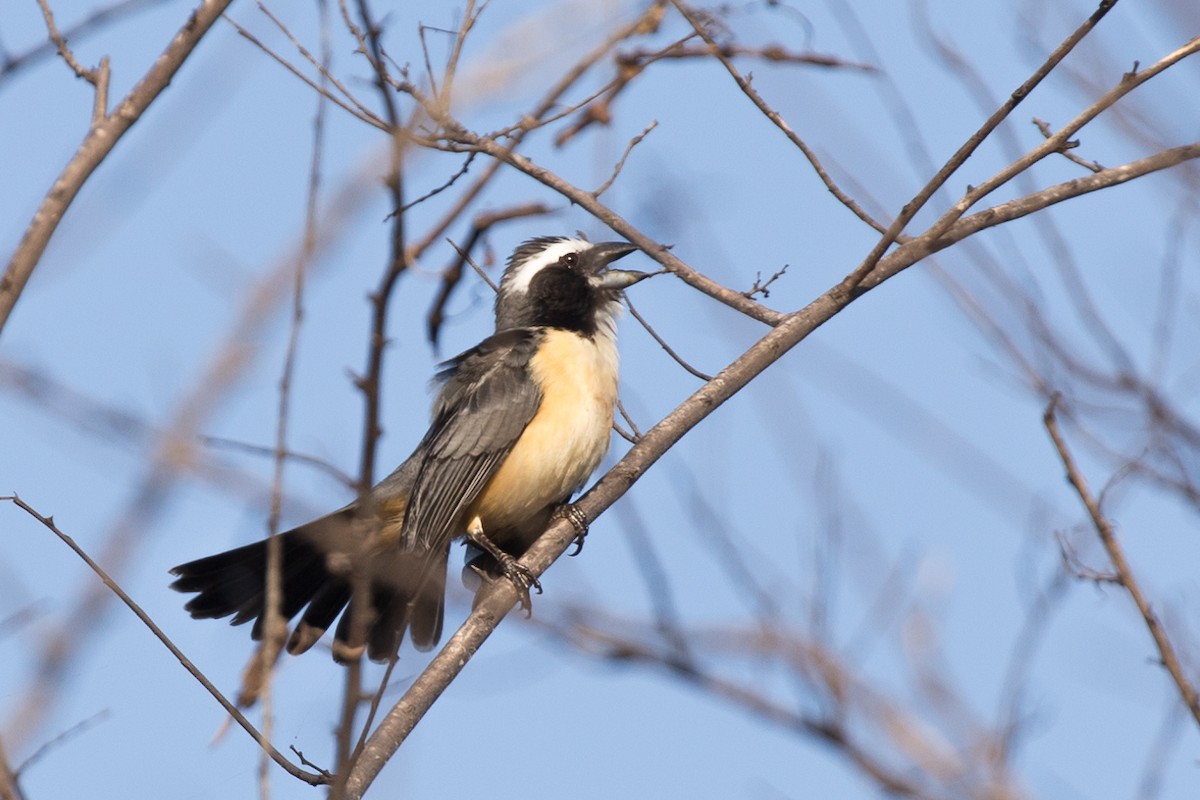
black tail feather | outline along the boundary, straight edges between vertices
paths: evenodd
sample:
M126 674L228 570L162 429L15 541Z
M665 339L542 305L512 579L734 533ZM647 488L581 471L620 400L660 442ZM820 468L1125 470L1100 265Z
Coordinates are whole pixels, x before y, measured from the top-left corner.
M331 564L350 565L348 543L362 540L350 534L352 516L342 512L279 535L282 555L282 616L289 620L304 611L286 646L291 653L298 654L310 648L342 613L335 634L335 657L360 650L365 641L351 642L349 614L343 614L353 593L348 579L332 570ZM441 636L445 564L393 552L370 560L371 600L365 642L371 660L386 661L397 653L401 639L411 624L413 644L425 650ZM239 625L253 620L252 638L261 639L264 613L267 544L265 540L180 565L170 571L177 576L171 587L182 592L197 594L184 606L193 618L231 618L231 624ZM436 599L425 586L436 585Z

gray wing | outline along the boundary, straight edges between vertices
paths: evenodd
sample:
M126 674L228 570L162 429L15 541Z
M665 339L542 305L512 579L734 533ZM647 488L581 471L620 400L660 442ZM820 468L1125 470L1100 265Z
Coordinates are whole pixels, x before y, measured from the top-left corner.
M515 329L499 333L452 360L439 377L446 381L435 404L433 424L417 451L420 463L400 539L402 549L426 551L443 547L463 533L461 515L483 489L517 441L541 404L541 391L527 370L542 335L535 329Z

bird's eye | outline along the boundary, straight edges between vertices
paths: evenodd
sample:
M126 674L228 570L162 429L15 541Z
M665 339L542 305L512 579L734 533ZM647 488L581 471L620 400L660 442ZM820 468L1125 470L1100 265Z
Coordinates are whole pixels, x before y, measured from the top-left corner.
M571 252L562 256L560 263L564 266L572 269L579 265L579 258L577 253Z

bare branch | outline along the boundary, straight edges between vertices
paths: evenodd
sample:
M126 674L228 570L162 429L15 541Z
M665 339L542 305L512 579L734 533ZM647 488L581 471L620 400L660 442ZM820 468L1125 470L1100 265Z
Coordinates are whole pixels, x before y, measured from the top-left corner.
M1200 158L1200 142L1162 151L1142 159L1119 166L1105 169L1101 172L1051 186L1036 193L1001 204L961 219L940 233L936 226L902 245L880 261L875 271L866 279L861 281L861 290L873 288L902 270L933 253L959 242L980 231L1029 215L1066 200L1123 183Z
M711 55L719 60L746 96L802 153L831 194L862 221L881 233L885 232L884 226L875 220L852 198L839 188L827 172L814 152L792 129L774 109L770 107L733 64L730 58L712 38L696 12L679 0L671 0L675 7L685 18L710 49Z
M712 377L694 368L676 353L635 308L627 296L626 302L631 314L671 358L690 374L704 381L712 380Z
M703 46L677 46L664 53L642 49L631 50L620 54L619 58L623 63L638 64L653 59L683 59L720 57L724 59L741 58L759 59L773 63L796 64L833 68L842 68L867 72L877 72L879 67L869 64L852 61L828 54L792 51L779 44L753 47L727 43L706 42Z
M1200 699L1195 688L1184 673L1183 666L1167 633L1151 606L1133 572L1112 524L1103 513L1097 500L1090 492L1086 480L1076 465L1058 426L1056 413L1060 398L1056 395L1045 410L1043 421L1066 471L1069 480L1084 506L1115 570L1117 581L1130 595L1155 643L1163 664L1177 687L1180 697L1196 722L1200 726Z
M787 316L763 306L737 291L718 284L690 267L671 253L669 248L652 240L614 211L601 203L587 191L568 183L558 175L491 139L460 131L459 137L468 149L478 150L508 164L552 189L581 207L693 287L752 318L770 325L777 325Z
M459 256L442 273L441 285L427 316L427 338L430 343L436 345L444 319L445 307L462 277L464 266L469 265L495 290L496 286L471 258L471 254L479 242L493 226L509 220L551 213L551 208L537 202L523 204L493 212L477 214L473 221L471 231L463 246L450 243Z
M304 771L290 762L266 740L234 704L227 699L166 635L140 606L69 536L58 528L52 518L43 515L15 495L0 497L0 501L11 502L36 520L53 533L85 562L110 591L122 601L170 652L180 663L218 702L233 719L287 772L311 785L321 785L329 782L325 776Z
M969 209L981 199L1047 156L1059 152L1065 147L1072 136L1131 91L1167 69L1200 50L1200 36L1197 36L1147 69L1126 73L1118 84L1040 145L976 187L970 187L960 200L940 218L929 232L935 236L939 235L953 224Z
M611 175L602 185L592 192L592 197L597 198L610 188L617 178L623 168L626 161L633 150L658 124L657 121L652 121L641 133L633 138L628 144L623 154L616 165Z
M61 37L67 41L77 41L95 33L106 26L143 9L166 2L166 0L121 0L108 6L97 9L61 33ZM43 58L57 53L57 43L48 37L44 42L18 54L5 57L0 63L0 81L11 77L18 72Z
M1103 171L1104 167L1095 161L1089 162L1070 151L1079 146L1079 140L1070 140L1062 143L1058 153L1072 162L1093 172ZM1049 123L1035 117L1032 122L1046 140L1050 139L1054 136Z
M54 17L47 0L37 0L47 27L50 40L54 45L58 54L72 70L78 78L85 80L95 87L99 88L99 70L83 68L79 63L70 49L66 40L57 28Z
M64 214L85 182L123 136L167 86L199 42L233 0L203 0L146 74L110 114L92 125L82 144L55 181L31 221L0 279L0 333L3 328Z
M955 172L969 159L972 154L1030 93L1091 31L1116 4L1117 0L1102 0L1096 11L1058 46L1035 72L1013 92L1010 96L951 157L901 211L884 233L880 240L846 282L848 288L853 289L865 280L915 216Z

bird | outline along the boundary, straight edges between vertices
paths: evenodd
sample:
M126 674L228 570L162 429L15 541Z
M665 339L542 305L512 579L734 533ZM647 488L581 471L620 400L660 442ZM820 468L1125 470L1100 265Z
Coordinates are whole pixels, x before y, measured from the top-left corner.
M638 248L625 242L592 243L582 238L543 236L519 244L508 260L495 300L495 333L445 363L436 375L430 427L410 457L371 489L360 508L360 500L277 536L282 557L280 615L289 622L298 616L285 645L292 655L311 650L340 615L332 648L334 659L346 664L366 654L377 663L396 658L405 634L417 650L428 650L439 642L444 622L445 584L451 542L463 539L468 545L468 573L512 580L528 603L528 589L538 581L516 561L560 512L573 521L581 545L587 523L566 503L584 485L609 448L618 379L616 325L623 290L647 277L647 273L610 267ZM266 604L267 539L174 566L172 589L193 595L184 607L196 619L232 617L233 626L253 621L252 639L262 639ZM364 595L350 607L353 593Z

